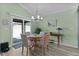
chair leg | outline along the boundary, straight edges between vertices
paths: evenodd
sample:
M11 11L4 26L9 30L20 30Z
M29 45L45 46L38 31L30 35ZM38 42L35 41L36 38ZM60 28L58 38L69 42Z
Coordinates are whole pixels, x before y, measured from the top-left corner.
M45 56L46 51L45 47L43 48L44 54L43 55Z
M42 56L46 55L45 54L45 47L42 47Z
M23 56L24 47L22 45L22 54Z
M47 48L49 51L49 46L47 44Z
M29 48L29 53L31 56L32 49L33 48Z
M28 46L27 49L26 54L28 57L29 50Z

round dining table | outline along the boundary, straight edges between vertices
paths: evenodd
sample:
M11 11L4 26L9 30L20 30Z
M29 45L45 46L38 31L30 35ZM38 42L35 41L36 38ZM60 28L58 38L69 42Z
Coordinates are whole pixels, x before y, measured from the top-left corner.
M31 41L34 41L35 45L34 43L34 47L35 47L39 46L37 44L37 42L41 40L39 39L43 37L39 35L31 35L27 37L31 39Z

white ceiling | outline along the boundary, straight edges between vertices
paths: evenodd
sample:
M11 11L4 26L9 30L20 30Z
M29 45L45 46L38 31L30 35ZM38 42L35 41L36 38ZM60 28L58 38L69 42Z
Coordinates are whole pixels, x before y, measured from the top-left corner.
M52 13L57 12L58 12L72 8L75 6L79 5L78 4L72 3L22 3L18 5L22 6L24 8L33 15L36 15L36 11L38 8L38 15L45 16Z

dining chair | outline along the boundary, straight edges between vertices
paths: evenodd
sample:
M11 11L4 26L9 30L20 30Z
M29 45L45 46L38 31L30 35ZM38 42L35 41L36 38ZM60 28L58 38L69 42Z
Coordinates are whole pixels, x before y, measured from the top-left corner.
M33 47L34 43L35 44L32 38L28 37L29 36L33 35L29 32L25 32L26 36L27 34L27 39L31 41Z
M44 34L40 40L39 42L39 46L42 50L42 54L45 55L46 49L48 49L49 44L49 40L50 34L49 32L45 34Z
M31 44L30 40L28 40L27 36L25 34L21 34L22 42L22 54L23 56L24 48L24 47L27 48L26 54L28 57L28 55L31 50L32 46L32 42ZM30 50L30 51L29 51L29 50Z

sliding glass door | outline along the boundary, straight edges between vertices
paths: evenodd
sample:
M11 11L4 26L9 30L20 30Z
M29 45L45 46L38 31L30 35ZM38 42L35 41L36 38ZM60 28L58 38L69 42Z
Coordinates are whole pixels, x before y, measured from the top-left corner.
M21 34L27 32L31 32L31 25L30 21L28 21L20 19L13 19L13 37L12 35L13 39L12 37L13 41L12 39L12 44L15 49L18 48L19 48L23 45L22 44Z

